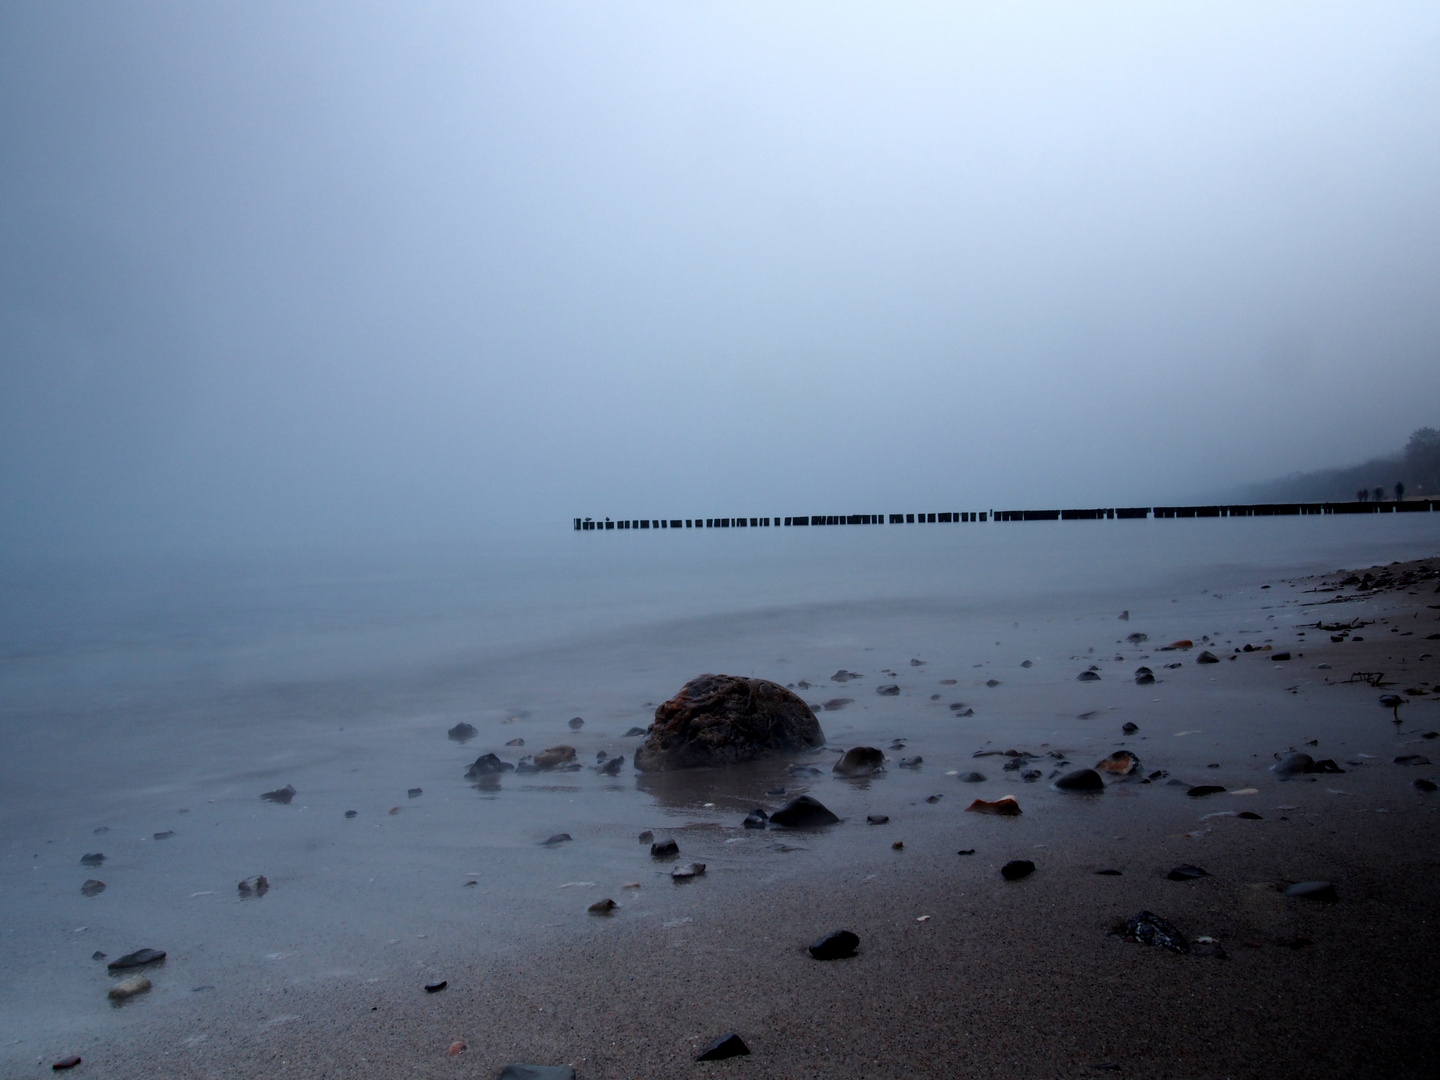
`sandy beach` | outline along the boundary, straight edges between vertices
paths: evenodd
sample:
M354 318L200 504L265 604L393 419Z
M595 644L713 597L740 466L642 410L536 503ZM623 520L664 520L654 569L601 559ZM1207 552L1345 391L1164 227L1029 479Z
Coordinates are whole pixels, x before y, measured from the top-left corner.
M9 1074L49 1073L52 1061L80 1054L76 1076L493 1077L506 1062L572 1065L579 1077L913 1077L1434 1075L1440 1044L1434 985L1440 794L1417 790L1415 779L1440 775L1440 640L1436 561L1386 568L1399 586L1359 591L1341 575L1258 581L1228 594L1226 616L1097 613L1062 629L1072 651L1021 666L1024 646L982 664L936 652L838 650L822 640L805 667L861 670L850 683L808 682L806 700L854 699L819 715L828 748L802 756L821 776L788 777L784 761L671 775L505 777L498 791L476 791L458 777L466 759L524 737L527 750L571 742L589 762L600 747L629 748L619 721L571 732L559 715L491 720L467 746L447 742L439 715L421 733L437 772L417 798L361 796L373 766L335 759L331 772L357 773L350 790L324 791L306 776L288 807L257 799L278 771L262 769L228 801L186 811L174 839L146 838L150 895L126 895L123 847L106 831L89 842L111 852L109 866L90 870L36 853L29 899L53 895L43 931L13 937L8 1001L35 1022L4 1050ZM105 1004L106 964L84 957L147 946L168 950L148 992L118 1006ZM844 819L824 831L745 830L740 821L753 805L771 810L804 790ZM1054 790L1049 779L1122 749L1138 755L1142 769L1093 796ZM1167 919L1195 946L1185 956L1111 933L1144 909ZM643 829L678 841L681 861L705 861L705 876L678 884L637 838ZM854 744L886 748L886 772L850 781L829 774L836 752ZM1292 749L1334 760L1344 773L1278 778L1270 767ZM509 834L474 820L477 799L527 798ZM819 963L804 947L839 927L860 937L854 958ZM208 814L213 838L190 850L186 872L161 870L156 852L179 853ZM696 1065L699 1050L734 1030L751 1056ZM1014 795L1024 812L1012 819L965 812L972 799ZM269 894L243 899L222 867L269 874ZM59 934L79 983L45 981ZM1287 884L1331 881L1334 903L1285 896ZM1003 880L1000 866L1024 858L1037 868L1024 880ZM97 898L74 892L87 876L111 881ZM469 818L444 815L441 782ZM1192 881L1168 878L1182 864L1206 872ZM604 917L586 909L607 896L620 906ZM1387 692L1405 697L1396 714L1377 702ZM1315 624L1352 626L1338 643ZM1155 670L1155 684L1135 685L1139 665ZM275 852L282 836L298 854L288 863ZM1034 757L1006 771L1009 749ZM50 991L67 1007L46 1019ZM894 677L898 701L875 694ZM21 971L44 993L26 997ZM1395 764L1415 754L1438 764Z

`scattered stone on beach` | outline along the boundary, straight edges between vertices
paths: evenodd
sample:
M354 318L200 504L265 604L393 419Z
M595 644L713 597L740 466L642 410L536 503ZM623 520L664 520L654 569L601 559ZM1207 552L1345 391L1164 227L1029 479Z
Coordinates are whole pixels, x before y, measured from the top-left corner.
M831 681L842 683L846 682L850 680L863 677L858 673L849 671L841 669L831 676Z
M575 1070L568 1066L543 1066L509 1063L504 1066L497 1080L576 1080Z
M936 804L941 800L943 796L939 794L934 794L927 797L925 801L929 804Z
M1097 671L1093 670L1087 670L1080 673L1076 678L1080 681L1100 681L1101 677Z
M575 760L576 752L574 747L566 745L559 745L546 749L535 755L533 764L539 769L547 770L571 763Z
M583 718L577 716L572 718L568 721L568 725L571 730L578 731L584 726L585 722Z
M93 952L91 957L92 961L98 961L106 959L107 954L99 950Z
M898 840L892 843L892 850L903 850L905 845L903 840Z
M756 808L751 810L742 823L744 828L749 829L765 829L769 821L769 817L763 808Z
M1148 634L1141 632L1133 632L1127 636L1126 640L1133 644L1137 645L1148 640Z
M407 789L407 797L413 799L423 795L423 789L419 787Z
M884 769L884 753L877 748L866 746L857 746L846 750L831 769L834 773L848 777L857 777L866 776Z
M1291 653L1287 651L1279 651L1272 654L1270 658L1271 661L1288 661L1292 659Z
M986 782L987 778L984 774L977 771L970 771L958 776L959 782L974 783Z
M1007 795L997 800L989 801L976 798L966 809L967 812L974 812L1002 816L1018 816L1023 812L1014 796Z
M678 857L679 853L678 843L672 838L656 841L651 845L650 854L655 858L671 858Z
M1122 876L1122 871L1116 868L1110 867L1101 867L1092 871L1093 874L1100 876Z
M457 1056L465 1052L468 1048L467 1044L462 1040L456 1040L450 1044L446 1052L446 1056Z
M1279 760L1270 768L1277 776L1284 777L1307 774L1315 771L1315 761L1309 754L1302 752L1292 752Z
M691 880L699 876L703 876L706 871L706 864L702 862L693 862L680 866L674 867L670 873L673 880L677 882Z
M632 727L624 733L624 737L631 737L644 736L647 732L647 728L636 727Z
M884 696L898 696L900 693L900 687L896 684L888 684L877 687L876 691L877 695Z
M287 805L292 801L297 792L293 785L288 784L284 787L260 794L262 799L278 804Z
M1140 758L1132 752L1127 750L1120 750L1113 753L1096 764L1095 769L1117 775L1129 775L1140 770L1141 766Z
M775 797L786 795L786 787L775 787L777 788L767 789L764 793L766 796Z
M145 966L163 961L167 955L165 951L147 947L127 954L111 962L107 966L111 971Z
M919 667L925 665L927 661L912 658L910 661L910 665L913 667Z
M151 839L158 841L170 838L176 835L175 830L165 830L153 834Z
M77 1055L72 1055L55 1061L51 1066L53 1071L61 1071L70 1069L81 1064L82 1058Z
M240 897L244 899L255 897L262 897L271 889L266 875L259 875L254 878L252 883L251 879L240 880L237 887Z
M1122 733L1126 735L1133 735L1139 731L1139 726L1131 722L1127 722L1122 727Z
M1054 785L1058 790L1085 792L1103 791L1105 787L1104 780L1097 771L1088 768L1073 771L1062 776L1056 780Z
M449 739L462 743L477 736L478 730L471 724L467 722L459 722L449 729L447 733Z
M824 711L838 711L847 705L853 703L854 699L843 697L838 697L827 700L823 705Z
M820 769L813 766L796 763L787 766L787 775L797 778L803 778L818 777L823 775Z
M716 1061L751 1054L749 1048L737 1034L732 1032L721 1037L696 1056L696 1061Z
M1023 879L1036 871L1035 863L1029 860L1011 860L1001 867L1000 874L1006 881L1013 881Z
M824 961L836 960L854 956L859 944L859 936L849 930L842 929L831 932L813 943L806 949L814 959Z
M95 867L101 866L107 857L102 853L89 853L82 855L80 861L81 864L86 866Z
M1001 685L1001 681L997 679L991 678L986 681L985 685L990 688L993 688Z
M1287 897L1300 898L1323 902L1334 902L1338 900L1338 895L1332 882L1316 880L1293 884L1284 889L1284 893Z
M552 835L543 842L542 846L555 846L563 843L572 841L570 834L561 832Z
M923 764L923 757L918 755L913 757L900 759L897 766L901 768L912 769L917 768Z
M1180 864L1169 871L1166 876L1169 881L1193 881L1210 875L1203 868L1190 864Z
M1202 797L1225 792L1227 790L1223 786L1215 785L1196 785L1188 788L1187 795L1191 797Z
M1118 933L1124 940L1160 947L1176 953L1190 953L1190 944L1181 932L1165 919L1147 910L1143 910L1130 919Z
M820 802L809 795L801 795L790 800L780 809L770 815L771 824L792 828L810 828L824 826L838 823L840 819Z
M654 838L654 834L652 830L644 830L637 836L640 843L650 843Z
M1196 664L1215 664L1221 661L1213 652L1206 650L1200 653L1196 659Z
M1423 792L1435 792L1440 786L1434 779L1426 778L1417 778L1413 783L1414 787Z
M112 1000L118 1001L127 999L152 989L152 982L144 975L137 975L123 980L112 986L108 992L108 997Z
M619 906L612 898L605 898L588 906L587 910L590 914L601 915L607 915Z
M1241 811L1235 815L1238 819L1247 820L1263 820L1262 816L1252 811Z
M522 747L526 744L524 738L518 738L510 740L505 743L506 747Z
M791 691L772 681L706 673L685 684L676 696L657 707L653 726L634 756L634 766L642 772L735 764L775 753L818 748L824 744L824 736L810 706Z
M432 994L442 991L448 986L448 980L443 980L433 983L424 984L425 992Z
M605 761L597 767L597 771L603 775L612 776L618 776L624 765L625 760L624 755L618 755Z
M80 890L83 896L90 897L96 896L105 890L107 886L104 882L93 878L85 881L82 885Z
M1154 684L1156 680L1155 676L1151 670L1147 668L1143 668L1136 673L1134 680L1137 685L1150 685Z
M1432 764L1426 756L1418 754L1407 754L1398 756L1394 758L1394 764L1407 766L1426 765Z
M344 816L347 819L352 819L358 816L358 811L352 809L345 811Z
M890 819L888 815L880 814L869 814L866 819L868 824L877 825L888 823Z

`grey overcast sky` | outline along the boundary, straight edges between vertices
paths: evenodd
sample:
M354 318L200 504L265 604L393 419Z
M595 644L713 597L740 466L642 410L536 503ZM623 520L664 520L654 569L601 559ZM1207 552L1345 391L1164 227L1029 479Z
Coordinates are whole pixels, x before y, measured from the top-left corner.
M1411 428L1440 420L1440 4L1420 3L576 3L5 3L0 25L0 541L285 542L342 534L366 537L467 536L501 519L564 523L573 515L755 514L1165 502L1399 448Z

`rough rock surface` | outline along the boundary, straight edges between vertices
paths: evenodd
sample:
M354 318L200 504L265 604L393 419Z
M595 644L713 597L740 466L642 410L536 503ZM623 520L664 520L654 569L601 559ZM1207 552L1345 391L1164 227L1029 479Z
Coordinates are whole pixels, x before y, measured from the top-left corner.
M633 757L634 765L641 772L734 764L759 758L771 752L808 750L823 745L825 738L811 708L792 692L772 681L706 673L687 683L675 697L657 707L654 724Z

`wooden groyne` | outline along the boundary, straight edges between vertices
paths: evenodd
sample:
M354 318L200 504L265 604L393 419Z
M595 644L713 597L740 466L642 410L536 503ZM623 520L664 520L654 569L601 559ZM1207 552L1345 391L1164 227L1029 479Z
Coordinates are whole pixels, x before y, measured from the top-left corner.
M1254 517L1431 512L1440 509L1440 500L1408 500L1400 502L1346 502L1086 508L1047 510L1001 510L910 513L661 519L622 519L579 517L572 519L574 531L600 531L646 529L818 527L847 525L922 524L1040 521L1166 519L1189 518Z

